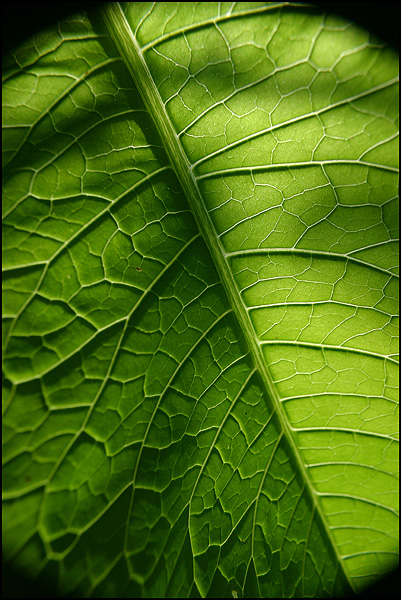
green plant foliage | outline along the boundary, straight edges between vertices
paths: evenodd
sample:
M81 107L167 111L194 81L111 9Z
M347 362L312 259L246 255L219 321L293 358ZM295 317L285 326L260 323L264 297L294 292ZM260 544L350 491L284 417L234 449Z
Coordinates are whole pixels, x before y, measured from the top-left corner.
M397 285L398 66L396 54L351 23L295 3L141 3L105 4L95 19L78 15L27 41L7 59L3 74L4 393L3 548L7 558L31 574L56 577L59 593L101 597L328 597L356 592L393 567L398 552Z

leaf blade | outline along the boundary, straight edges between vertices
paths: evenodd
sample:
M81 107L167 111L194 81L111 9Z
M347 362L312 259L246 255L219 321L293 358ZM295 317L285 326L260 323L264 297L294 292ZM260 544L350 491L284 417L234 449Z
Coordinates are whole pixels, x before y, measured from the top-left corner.
M92 134L84 124L83 141L69 158L78 176L58 184L51 172L30 188L37 197L45 193L54 202L79 192L96 199L98 216L67 237L66 243L47 249L60 262L57 268L44 267L30 315L28 299L18 312L11 338L17 340L6 370L21 395L8 419L11 431L20 418L22 400L31 380L40 406L41 386L50 408L73 412L77 421L40 453L33 435L28 445L39 460L57 451L60 457L50 472L37 474L36 489L45 488L38 514L39 534L35 533L21 555L42 547L43 561L54 552L63 565L62 585L80 586L95 596L105 584L116 594L172 595L200 593L230 596L233 588L242 594L322 596L345 589L338 552L351 564L356 579L367 564L348 550L350 523L338 522L335 507L359 500L339 497L324 487L325 477L332 481L333 455L324 462L321 454L312 454L317 437L312 416L327 424L327 393L337 392L340 421L342 402L351 400L355 417L360 402L382 392L380 381L388 381L386 395L392 398L396 388L392 367L393 351L386 341L394 332L388 317L394 311L393 258L367 251L364 239L353 248L340 259L348 245L324 233L325 248L314 257L316 240L297 232L300 253L289 256L295 241L282 242L291 226L283 222L281 240L266 239L269 254L260 254L260 237L240 236L236 211L217 217L222 195L248 189L283 190L290 184L271 180L251 166L249 174L223 173L207 170L195 188L188 166L214 147L212 134L201 152L185 143L177 165L167 137L142 118L124 121L126 111L114 102L109 123L94 122ZM76 340L72 347L61 343L69 326L68 317L60 329L63 337L46 343L32 375L27 376L27 365L11 367L21 351L17 334L32 329L35 314L45 314L42 297L49 301L57 319L62 301L76 310L80 334L88 325L94 336L78 339L72 328L66 336ZM161 47L183 50L176 41L184 37L196 47L197 34L209 26L210 15L188 16L188 7L172 8L167 33L141 41L149 56ZM195 76L218 97L228 89L200 67L206 50L199 45ZM131 4L126 15L139 10L140 27L133 26L139 41L144 29L152 36L156 11ZM238 24L245 15L218 15L209 47L225 38L234 20ZM278 277L285 282L285 314L272 315L271 297L280 291L271 286ZM389 333L358 346L355 340L367 340L373 306L382 319L376 330L387 326ZM350 367L345 370L326 338L335 335L334 345L351 343ZM366 284L357 283L363 265L351 257L362 250L368 264L380 263ZM288 339L287 311L293 306L304 339ZM119 89L127 88L129 79L114 50L116 70L109 80ZM112 512L116 520L120 510L128 515L124 526L100 540ZM376 180L377 198L384 180L362 164L355 178L360 188L368 176ZM317 167L325 185L340 193L333 166ZM322 291L321 305L308 307L309 282L318 280ZM335 212L329 194L317 222L327 223ZM342 423L333 430L332 448L349 433ZM9 500L36 490L20 480ZM289 172L301 193L309 194L299 170ZM376 346L388 348L384 365L371 355ZM162 104L159 113L177 127L178 117ZM86 573L78 567L84 553L91 553L93 562ZM335 476L350 477L352 462L348 454L343 475L339 463ZM371 206L363 214L367 223L380 224ZM297 425L304 420L306 399L313 407L307 427ZM19 465L12 463L12 471L30 472L29 457ZM75 277L75 284L64 286L64 269ZM258 218L251 200L247 226ZM181 184L195 212L196 221L189 214ZM279 272L272 280L261 271L268 267ZM145 63L149 85L158 78ZM306 232L313 228L313 215L305 216ZM377 498L374 519L384 522ZM373 513L364 512L365 536ZM289 203L297 194L292 188L282 202ZM275 60L286 62L279 43ZM378 397L365 410L379 411ZM313 330L320 347L314 348L309 332ZM352 290L351 313L343 315ZM384 465L386 474L395 466L392 458ZM219 58L226 69L227 45ZM84 390L71 401L71 378L74 390ZM142 102L136 95L138 114L144 115ZM322 335L321 317L331 321ZM265 386L277 400L273 410ZM369 458L364 457L357 474L363 473ZM37 323L38 333L48 327L42 319ZM42 443L52 429L41 428ZM79 152L86 158L86 170L81 168ZM175 164L179 184L166 158ZM249 295L256 290L260 309ZM304 488L306 480L312 481L312 493ZM386 534L378 542L378 548L386 546ZM214 113L212 105L198 120ZM134 169L128 152L134 146ZM171 81L166 80L166 93L171 94ZM260 338L273 330L273 340ZM392 409L382 411L392 422ZM375 492L370 478L365 490ZM201 227L208 249L198 236ZM270 176L283 180L280 170ZM293 27L286 14L284 27ZM132 108L133 98L126 99L126 107ZM279 343L272 343L281 327ZM394 437L386 451L392 453ZM375 464L378 478L382 464ZM243 27L245 37L253 29Z

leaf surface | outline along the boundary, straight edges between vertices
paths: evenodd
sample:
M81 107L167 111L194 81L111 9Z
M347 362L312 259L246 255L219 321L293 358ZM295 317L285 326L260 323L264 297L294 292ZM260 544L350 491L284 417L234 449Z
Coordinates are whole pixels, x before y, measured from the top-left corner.
M99 597L326 597L357 591L393 566L398 552L398 371L397 367L398 109L398 64L394 53L352 24L301 5L282 3L112 3L90 20L83 14L37 36L14 52L3 71L3 147L4 333L3 474L4 552L30 573L57 577L60 592Z

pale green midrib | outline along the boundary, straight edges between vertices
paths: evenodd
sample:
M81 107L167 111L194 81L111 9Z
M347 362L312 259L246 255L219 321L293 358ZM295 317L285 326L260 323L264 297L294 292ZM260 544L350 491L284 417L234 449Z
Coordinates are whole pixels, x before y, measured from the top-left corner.
M339 566L351 590L354 588L337 547L304 464L302 460L278 394L264 360L245 306L240 297L234 280L226 259L224 251L219 242L209 215L204 206L204 202L192 173L191 166L178 140L156 86L134 35L127 21L119 3L108 3L100 8L101 15L119 51L164 143L165 150L179 180L219 275L248 346L250 353L259 372L280 423L286 439L307 487L316 512L319 516L338 561Z

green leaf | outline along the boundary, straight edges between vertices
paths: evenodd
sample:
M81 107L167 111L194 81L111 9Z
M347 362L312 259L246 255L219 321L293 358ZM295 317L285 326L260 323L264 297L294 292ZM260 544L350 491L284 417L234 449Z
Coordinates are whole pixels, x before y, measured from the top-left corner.
M8 57L3 73L3 227L4 253L3 550L7 558L30 574L56 578L59 593L101 597L331 597L358 591L394 566L398 550L398 455L397 282L398 66L396 54L356 25L296 3L186 3L129 3L105 5L96 17L76 16L29 40Z

